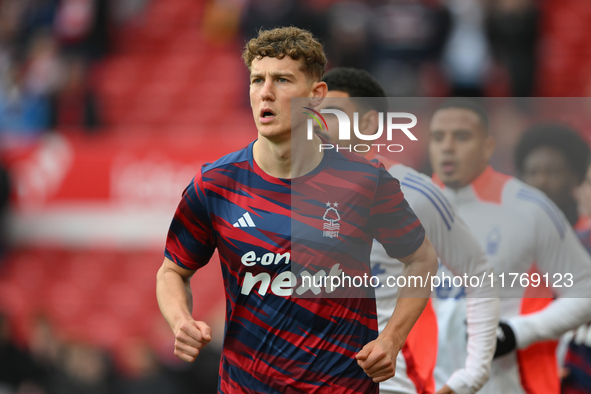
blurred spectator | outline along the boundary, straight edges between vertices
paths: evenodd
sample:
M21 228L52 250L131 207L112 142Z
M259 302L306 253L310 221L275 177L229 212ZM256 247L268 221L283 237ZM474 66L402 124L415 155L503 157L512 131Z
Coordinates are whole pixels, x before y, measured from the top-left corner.
M110 42L109 39L109 19L110 17L109 0L61 0L56 11L54 26L57 38L60 42L65 53L69 55L82 56L89 60L96 60L102 58L108 51Z
M20 68L15 64L10 64L3 80L0 80L0 134L7 133L29 136L35 136L47 128L49 119L49 102L47 97L26 89L24 81L24 70Z
M36 135L49 127L49 96L55 92L61 77L62 69L55 40L45 31L38 31L36 35L32 38L23 63L18 63L11 59L7 59L6 72L0 80L0 132L6 132L23 135Z
M88 76L87 66L82 58L72 58L67 61L65 77L65 81L61 87L51 98L51 108L49 124L51 128L60 129L76 128L92 131L100 127L102 123L99 116L98 101Z
M114 394L114 383L115 379L112 364L106 355L100 350L90 345L82 343L70 343L65 345L59 368L51 377L47 388L48 394Z
M159 394L163 393L172 394L177 394L181 393L180 388L175 381L165 374L158 361L152 349L144 342L140 340L136 340L126 343L123 354L123 365L124 373L117 386L117 394ZM206 393L203 386L203 382L197 381L200 388L199 392ZM217 378L216 380L216 390L217 388Z
M24 384L31 385L31 381L33 377L34 364L28 353L14 344L11 332L10 322L7 316L0 312L0 393L12 393L16 391Z
M532 95L534 85L536 66L536 53L539 34L539 13L535 3L531 0L501 0L491 2L486 21L487 32L495 59L506 68L510 81L511 95L515 97L528 97Z
M445 45L443 57L443 65L449 80L452 95L456 96L473 97L483 96L489 65L489 48L484 29L484 17L483 0L445 0L452 17L452 25L450 35Z
M44 30L40 30L35 35L31 41L30 46L26 60L23 66L23 89L37 96L47 97L55 92L59 84L63 71L62 63L59 57L58 48L55 39Z
M30 137L34 137L51 127L73 127L94 130L100 125L97 97L91 85L89 67L94 61L103 57L109 50L110 0L2 0L0 4L0 133Z
M376 16L369 4L359 1L344 1L333 4L328 10L326 16L326 33L325 44L330 66L344 66L361 68L366 69L370 66L372 58L369 31L370 23Z
M449 32L451 19L447 8L437 1L393 0L377 6L370 18L364 15L364 20L371 34L370 43L362 43L372 49L372 68L373 73L385 89L389 96L412 96L421 95L421 82L423 67L428 62L438 61ZM346 40L341 43L346 46Z
M54 328L49 319L45 316L41 314L34 317L29 342L29 350L32 358L36 365L36 371L34 379L41 387L46 387L50 386L53 377L59 370L60 359L63 345L54 332Z
M0 3L0 71L4 72L0 74L0 78L6 72L7 64L19 53L18 49L25 46L18 44L22 41L21 36L23 16L26 10L24 1L12 0L5 0Z
M51 30L55 15L56 10L59 0L26 0L21 2L21 8L20 17L16 19L18 26L18 36L15 40L18 48L17 54L17 60L21 60L31 41L42 31L46 39L53 39Z

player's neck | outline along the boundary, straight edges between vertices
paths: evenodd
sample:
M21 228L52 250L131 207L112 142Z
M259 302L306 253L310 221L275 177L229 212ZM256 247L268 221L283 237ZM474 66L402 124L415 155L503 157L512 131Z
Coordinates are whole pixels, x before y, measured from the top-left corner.
M319 165L322 160L323 155L319 150L321 140L316 136L313 140L309 141L305 139L296 142L290 139L281 143L277 143L265 138L259 138L253 146L253 157L260 169L269 175L278 178L288 179L295 178L305 175L312 171Z

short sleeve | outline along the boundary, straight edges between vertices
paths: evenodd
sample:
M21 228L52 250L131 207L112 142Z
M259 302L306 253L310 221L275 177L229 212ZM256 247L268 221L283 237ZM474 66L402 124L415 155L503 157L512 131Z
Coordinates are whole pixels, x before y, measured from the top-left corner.
M205 201L205 191L200 171L184 191L180 202L176 210L168 232L165 250L165 256L181 267L192 270L196 270L206 265L215 250L215 237L212 225Z
M398 180L392 177L381 165L378 169L378 181L375 196L371 210L370 225L373 235L384 247L389 256L395 258L405 257L413 253L422 245L425 235L425 231L418 218L405 199Z

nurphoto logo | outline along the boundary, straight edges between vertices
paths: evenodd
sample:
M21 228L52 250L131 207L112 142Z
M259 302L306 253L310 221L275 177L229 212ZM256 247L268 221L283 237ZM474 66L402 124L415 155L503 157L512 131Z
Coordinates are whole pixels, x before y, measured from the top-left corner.
M373 134L364 134L359 131L359 113L354 111L353 127L351 128L351 121L346 113L340 110L332 108L321 109L319 112L309 107L302 107L311 112L302 112L312 118L307 120L307 139L312 141L314 134L314 121L319 126L321 131L328 130L328 126L326 121L322 114L332 114L337 117L339 130L338 131L339 144L332 144L330 143L320 144L319 151L334 149L338 151L343 150L352 151L360 153L368 152L372 147L377 149L378 153L382 149L391 152L402 152L403 146L399 144L385 144L381 143L361 144L352 144L346 145L345 143L351 140L351 129L360 141L374 141L382 137L385 128L387 141L393 141L394 131L401 131L412 141L417 141L416 136L409 130L417 125L417 118L414 114L405 112L388 112L384 115L381 111L378 115L379 122L377 131ZM408 122L400 122L401 119L406 119Z

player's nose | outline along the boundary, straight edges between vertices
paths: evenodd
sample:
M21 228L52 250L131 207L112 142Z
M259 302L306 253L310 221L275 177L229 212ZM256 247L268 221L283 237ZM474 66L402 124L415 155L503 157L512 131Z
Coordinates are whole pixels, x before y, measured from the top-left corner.
M440 142L439 145L442 152L450 153L454 151L455 147L455 145L454 140L452 136L444 136Z
M537 171L534 173L527 174L525 181L530 185L536 188L545 192L546 192L546 186L548 182L548 175L541 171Z
M269 78L265 80L264 84L261 89L260 93L261 95L261 99L265 101L274 101L275 97L274 85L272 80Z

